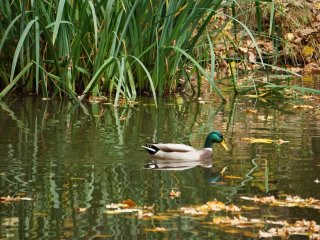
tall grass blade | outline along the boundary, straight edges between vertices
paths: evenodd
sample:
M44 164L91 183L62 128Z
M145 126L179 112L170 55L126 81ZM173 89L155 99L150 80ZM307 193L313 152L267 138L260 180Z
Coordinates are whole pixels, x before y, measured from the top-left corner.
M82 101L86 95L90 93L92 89L96 86L102 75L111 64L114 63L115 59L116 58L111 57L107 59L98 70L92 78L91 80L84 90L81 97L80 96L80 101Z
M27 24L27 25L22 33L16 48L13 59L12 64L10 79L10 83L13 79L13 78L15 71L17 63L18 58L21 50L23 46L23 44L32 26L37 20L35 19L31 21Z
M30 63L26 65L14 79L0 92L0 99L4 97L13 87L15 87L16 84L26 72L30 69L33 64L33 62L30 62Z
M52 42L54 45L58 34L60 25L61 23L63 12L64 7L65 3L66 0L60 0L59 3L57 11L56 22L55 20L53 32Z
M155 105L157 108L157 98L155 89L151 76L149 72L145 66L137 57L130 55L129 56L135 59L140 65L144 71L147 76L152 92L152 93L154 100Z
M39 91L39 75L40 57L40 32L38 20L38 17L36 17L35 20L36 20L35 25L35 53L36 71L35 81L36 83L36 92L38 95Z
M12 20L8 26L3 34L0 44L0 53L2 49L5 41L6 41L8 34L12 29L16 21L20 18L21 18L21 14L20 14L13 20Z
M92 16L94 28L94 33L95 45L96 49L98 45L98 30L97 17L94 5L92 1L90 0L88 1L92 14Z

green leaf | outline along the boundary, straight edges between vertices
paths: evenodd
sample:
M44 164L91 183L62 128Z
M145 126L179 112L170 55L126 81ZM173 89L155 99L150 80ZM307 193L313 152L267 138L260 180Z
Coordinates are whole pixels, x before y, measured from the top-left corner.
M59 29L61 23L63 11L64 6L65 2L65 0L60 0L59 3L58 7L56 20L54 25L53 36L52 40L53 44L55 44L55 40L56 40Z
M22 33L15 51L12 64L10 79L10 83L12 81L14 74L17 63L18 58L21 50L23 46L23 44L26 38L28 33L29 33L30 29L35 22L38 21L35 19L31 21L30 21L27 25Z
M33 62L30 62L30 63L26 65L18 75L3 89L0 94L0 99L4 97L16 84L25 73L30 69L33 64Z

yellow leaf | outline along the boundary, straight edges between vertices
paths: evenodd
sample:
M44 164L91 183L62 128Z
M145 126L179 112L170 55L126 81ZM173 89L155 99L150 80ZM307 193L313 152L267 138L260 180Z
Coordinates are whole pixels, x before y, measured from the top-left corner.
M264 143L269 144L274 142L275 141L271 139L255 138L251 137L253 138L242 138L242 140L247 142L254 143Z
M226 176L225 177L225 178L230 179L242 179L242 177L238 176L228 175Z
M305 57L312 56L315 50L313 50L315 49L309 46L306 46L304 47L302 52Z

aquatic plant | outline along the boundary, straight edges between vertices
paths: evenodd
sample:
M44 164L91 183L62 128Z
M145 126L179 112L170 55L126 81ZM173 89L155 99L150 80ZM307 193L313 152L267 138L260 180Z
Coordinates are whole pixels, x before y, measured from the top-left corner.
M128 99L133 99L139 94L152 95L155 101L158 96L169 94L190 85L193 92L200 94L204 78L209 84L208 88L224 100L224 96L216 84L216 65L226 61L234 92L239 92L238 71L244 69L248 72L248 65L267 66L274 69L273 65L264 63L264 58L259 49L258 36L265 36L267 31L270 40L274 45L280 39L276 34L274 25L275 7L273 2L257 0L250 4L240 1L205 0L195 1L180 0L168 1L99 0L95 1L89 0L73 1L59 0L39 1L14 1L4 0L0 7L0 59L2 63L0 67L1 88L0 99L15 89L25 93L34 93L44 97L67 96L74 101L80 101L90 95L95 96L110 94L116 104L122 96ZM262 9L269 9L269 23L264 23ZM250 40L251 46L241 47L244 40ZM256 89L259 83L255 80L250 89ZM255 22L249 21L251 14L255 14ZM273 63L277 62L277 55L275 50ZM225 54L220 55L222 47Z

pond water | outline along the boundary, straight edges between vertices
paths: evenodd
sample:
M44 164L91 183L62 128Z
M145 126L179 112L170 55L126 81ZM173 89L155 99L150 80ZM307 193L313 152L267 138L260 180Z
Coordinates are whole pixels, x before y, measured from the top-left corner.
M272 98L256 99L246 97L230 98L225 105L213 100L190 100L177 96L160 101L157 109L151 99L140 99L135 103L123 104L118 107L103 102L85 103L81 106L75 106L66 101L44 100L32 97L11 99L0 103L0 197L29 198L33 200L0 201L0 239L240 239L257 238L259 230L267 230L267 225L246 228L222 227L211 224L213 217L231 215L223 211L199 216L180 212L183 207L200 206L216 199L226 204L235 204L245 210L241 215L250 218L293 221L301 219L313 220L320 224L319 209L296 207L276 207L266 204L258 205L240 197L267 196L281 197L287 195L320 199L320 184L315 180L320 179L320 112L317 106L319 99L293 99L288 100ZM225 151L220 145L213 145L213 161L197 162L154 162L141 146L148 142L167 142L184 143L200 149L208 132L217 129L224 134L229 151ZM113 208L106 209L107 205L125 202L133 208L148 208L148 215L141 216L141 212L116 213ZM245 138L264 139L278 141L271 143L252 143ZM227 165L223 178L218 173ZM301 105L311 105L313 109Z

